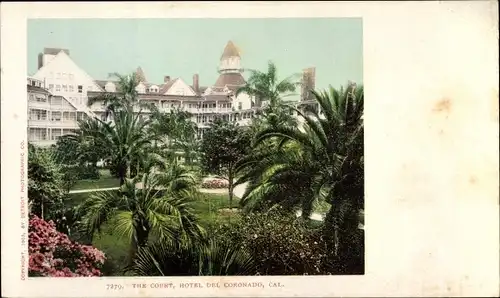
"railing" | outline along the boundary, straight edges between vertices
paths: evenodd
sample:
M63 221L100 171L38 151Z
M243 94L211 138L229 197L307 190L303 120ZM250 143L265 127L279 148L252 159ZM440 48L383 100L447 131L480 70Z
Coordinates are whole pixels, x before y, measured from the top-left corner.
M36 126L40 126L54 128L78 128L78 122L76 119L72 120L51 121L47 119L45 120L28 120L28 126L32 127Z

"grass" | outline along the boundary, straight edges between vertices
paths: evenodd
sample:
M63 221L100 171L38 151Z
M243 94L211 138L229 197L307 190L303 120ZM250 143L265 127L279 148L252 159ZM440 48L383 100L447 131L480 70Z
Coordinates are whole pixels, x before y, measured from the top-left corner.
M196 213L199 217L201 226L207 226L217 221L229 221L236 216L235 214L223 213L219 212L220 209L229 208L229 198L227 194L222 194L202 193L195 203L193 205ZM239 201L238 197L233 197L232 208L238 207Z
M117 275L122 276L122 270L126 265L129 252L130 244L128 240L113 233L109 226L103 225L101 233L95 235L92 245L105 253L107 259L102 272L107 276ZM229 208L229 198L227 194L215 194L201 193L193 204L194 212L199 216L200 224L205 227L218 222L227 222L239 217L235 214L221 214L219 210L225 208ZM81 203L93 193L91 191L86 193L77 193L69 194L66 206L74 207ZM232 204L233 208L238 206L239 199L235 197Z
M100 179L96 180L80 180L73 186L71 190L93 189L118 187L119 185L119 179L111 175L109 170L105 169L101 169L99 170L100 174Z

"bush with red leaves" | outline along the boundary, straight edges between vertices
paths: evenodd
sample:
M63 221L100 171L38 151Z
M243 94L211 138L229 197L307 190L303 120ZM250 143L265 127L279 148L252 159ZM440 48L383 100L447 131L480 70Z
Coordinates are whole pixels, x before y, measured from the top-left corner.
M29 222L29 266L28 275L33 276L56 277L82 277L101 276L101 269L105 259L104 253L94 247L79 244L70 240L67 235L57 231L53 222L47 222L34 215Z

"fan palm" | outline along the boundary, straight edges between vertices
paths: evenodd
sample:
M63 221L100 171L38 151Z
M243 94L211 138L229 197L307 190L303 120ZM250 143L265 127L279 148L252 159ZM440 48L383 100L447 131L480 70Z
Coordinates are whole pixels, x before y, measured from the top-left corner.
M251 275L256 267L251 255L243 249L233 244L226 242L219 243L214 240L210 240L207 242L199 242L192 245L185 246L173 243L159 242L140 250L133 264L128 270L139 276L191 276L195 275L202 276Z
M108 224L111 231L130 240L130 261L134 258L138 249L147 245L148 241L151 237L160 241L173 243L178 241L187 242L204 235L204 229L197 224L197 219L191 207L191 203L194 197L193 188L196 182L190 175L178 167L172 166L173 170L164 172L157 171L158 168L151 166L148 172L132 179L127 179L118 192L97 192L92 194L87 201L78 206L77 213L81 218L80 227L85 234L91 239L95 232L99 232L104 224Z

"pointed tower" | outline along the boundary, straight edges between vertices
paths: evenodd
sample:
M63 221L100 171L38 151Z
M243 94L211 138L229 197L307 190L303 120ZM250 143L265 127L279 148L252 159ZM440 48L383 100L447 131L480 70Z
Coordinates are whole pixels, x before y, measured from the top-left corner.
M239 73L243 72L241 65L241 59L240 54L237 48L232 41L229 41L225 47L222 55L220 59L219 69L219 73L223 74L226 73Z
M136 77L138 82L147 82L146 79L144 72L140 66L139 66L136 71Z

